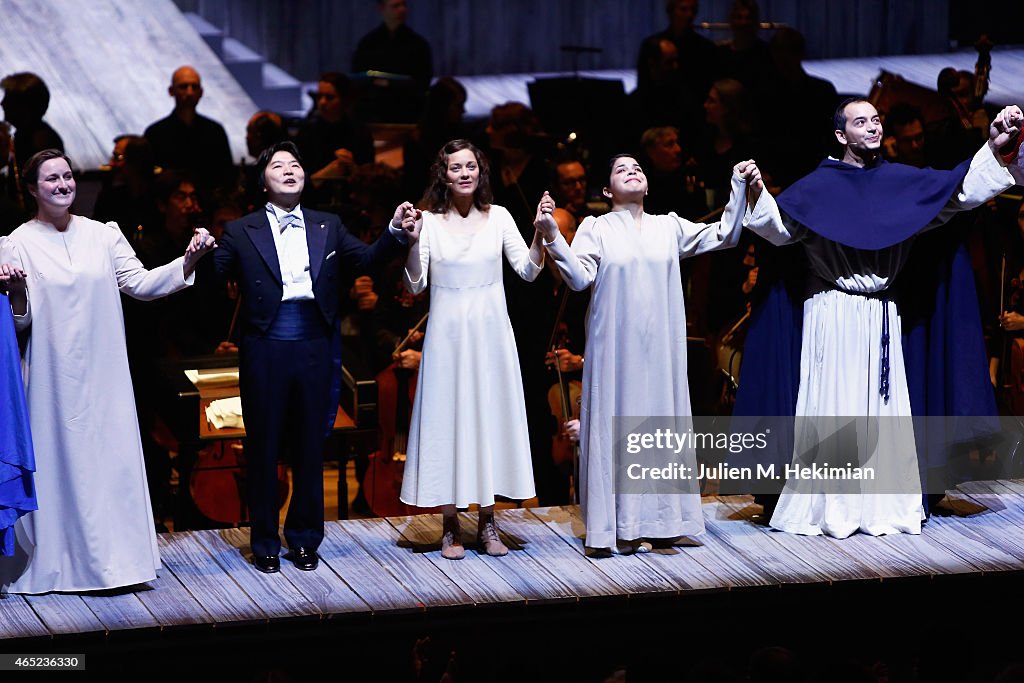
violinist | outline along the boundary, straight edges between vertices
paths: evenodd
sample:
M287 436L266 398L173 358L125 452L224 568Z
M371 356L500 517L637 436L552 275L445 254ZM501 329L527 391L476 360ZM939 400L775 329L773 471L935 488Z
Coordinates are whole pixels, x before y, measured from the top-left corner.
M549 412L553 416L550 447L534 454L534 471L540 505L560 505L572 503L570 475L576 480L575 467L578 463L578 440L571 439L566 427L567 423L579 417L579 399L581 395L586 312L590 299L590 291L574 292L568 287L557 268L550 259L545 266L551 275L550 319L551 335L545 359L551 381L547 395ZM576 232L577 220L566 208L558 207L551 212L562 235L570 245Z
M1003 367L1007 360L1024 358L1024 202L1020 202L1015 213L1017 229L1009 240L1010 244L1006 252L1000 294L1001 309L998 318L998 331L993 337L989 353L989 367L991 383L998 389L1005 385L1010 388L1007 409L1012 414L1021 414L1020 407L1024 406L1024 397L1019 376L1009 367ZM999 381L1001 369L1006 377L1003 381Z

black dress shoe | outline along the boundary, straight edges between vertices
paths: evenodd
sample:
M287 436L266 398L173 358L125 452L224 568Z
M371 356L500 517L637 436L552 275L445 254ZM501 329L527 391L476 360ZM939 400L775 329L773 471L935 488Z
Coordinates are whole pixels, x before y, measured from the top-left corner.
M280 571L280 561L278 555L269 555L265 556L255 555L252 558L252 562L256 569L264 573L275 573Z
M296 568L305 571L311 571L317 568L319 559L316 551L301 547L298 547L286 553L285 558L293 562Z

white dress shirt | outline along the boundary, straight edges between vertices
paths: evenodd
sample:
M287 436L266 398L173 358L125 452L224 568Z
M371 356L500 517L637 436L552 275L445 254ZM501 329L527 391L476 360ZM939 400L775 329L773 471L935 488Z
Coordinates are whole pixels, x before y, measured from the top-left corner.
M293 210L287 211L269 202L265 206L279 261L283 288L282 301L309 300L314 299L310 268L310 263L303 214L300 205L296 205ZM290 214L298 218L282 231L281 226L288 223L283 219Z

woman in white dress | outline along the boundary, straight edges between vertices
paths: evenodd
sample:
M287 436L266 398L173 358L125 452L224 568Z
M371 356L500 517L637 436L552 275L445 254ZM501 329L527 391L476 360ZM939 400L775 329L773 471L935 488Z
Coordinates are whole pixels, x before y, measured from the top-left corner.
M611 160L610 179L604 193L612 202L612 211L604 216L584 219L569 247L551 215L555 204L545 192L534 224L544 233L544 244L569 286L576 291L593 286L588 316L580 426L580 501L586 527L586 547L613 552L647 551L652 547L644 539L665 543L704 531L698 488L693 480L670 493L663 489L648 493L620 492L616 485L615 419L627 417L690 417L691 410L687 380L686 325L679 259L734 246L740 237L749 192L754 203L762 188L758 171L752 160L736 165L731 182L731 197L718 224L694 224L673 214L655 216L643 212L648 180L635 157L620 154ZM691 445L677 454L681 464L696 473L695 452Z
M476 147L464 140L452 140L441 149L431 169L431 179L419 209L411 211L416 222L405 272L406 287L415 295L430 284L430 310L412 416L401 501L419 507L443 507L442 556L458 560L464 556L456 509L479 504L478 541L488 555L497 556L508 554L494 523L493 507L496 495L519 501L535 495L521 373L513 334L507 313L502 276L502 253L522 279L534 281L543 267L543 251L539 234L528 247L507 209L491 203L487 161Z
M199 258L215 246L205 230L196 230L183 256L153 271L145 269L116 225L100 223L69 213L77 189L69 158L57 150L43 150L27 161L22 178L38 207L35 217L0 241L0 260L24 272L26 286L10 292L16 327L26 340L22 361L37 466L35 480L39 509L22 517L15 526L15 555L0 558L0 592L37 594L53 591L87 591L134 585L155 579L159 560L132 387L127 360L120 292L148 301L188 287Z

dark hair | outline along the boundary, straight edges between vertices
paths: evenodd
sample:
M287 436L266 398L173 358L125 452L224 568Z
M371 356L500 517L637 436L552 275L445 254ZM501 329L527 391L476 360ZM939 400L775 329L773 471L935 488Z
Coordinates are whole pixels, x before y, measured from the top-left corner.
M35 120L42 119L48 108L50 97L48 88L39 76L30 72L20 72L4 77L0 82L0 86L12 100L16 98L18 102L24 105L24 111Z
M290 153L299 163L301 167L303 163L296 144L289 140L283 140L270 145L261 152L256 162L256 168L259 186L260 190L265 190L265 171L273 156L278 152L282 151Z
M198 191L200 187L193 176L187 173L175 170L168 169L161 172L156 178L154 188L154 198L161 204L165 204L169 201L171 196L179 189L182 184L189 183Z
M136 170L144 176L152 177L156 163L151 144L148 139L142 136L131 134L123 134L114 138L115 145L123 140L125 141L124 154L125 165Z
M760 16L759 6L756 0L735 0L730 10L729 16L730 22L734 20L735 16L742 10L746 10L749 12L752 22L755 26L755 29L759 28Z
M40 151L29 158L22 169L22 181L26 186L38 184L38 177L39 169L43 163L50 160L60 158L64 159L68 164L70 168L74 171L74 166L70 158L63 151L52 148Z
M939 73L937 79L937 90L940 94L947 95L951 95L953 89L958 86L960 79L959 73L955 67L945 67Z
M420 208L437 213L446 213L452 207L452 199L448 190L447 169L449 156L463 150L469 150L475 155L479 168L479 179L473 198L475 207L483 212L489 209L493 196L490 184L490 168L488 160L476 146L464 139L455 139L445 144L438 153L431 167L429 175L429 183L420 202Z
M845 131L847 120L845 110L848 105L859 102L872 103L863 97L855 96L844 99L838 106L835 112L833 119L834 130Z
M636 154L623 152L614 155L609 159L607 171L608 171L609 181L611 175L614 170L617 161L622 158L631 158L638 161L639 160Z
M259 150L256 155L268 146L287 139L287 132L280 115L271 111L261 110L252 116L247 123L247 143L250 136ZM253 150L249 150L251 154Z
M351 99L352 89L353 89L352 82L346 75L340 72L325 72L320 74L318 81L332 84L343 103L347 102Z
M490 126L495 129L508 127L512 129L505 135L504 142L511 149L530 150L544 135L543 129L539 119L533 111L523 103L510 101L496 106L491 110L490 121Z
M920 121L923 126L924 120L921 110L917 107L908 103L902 102L893 105L886 116L885 123L885 129L895 132L896 127L905 126L916 121Z

